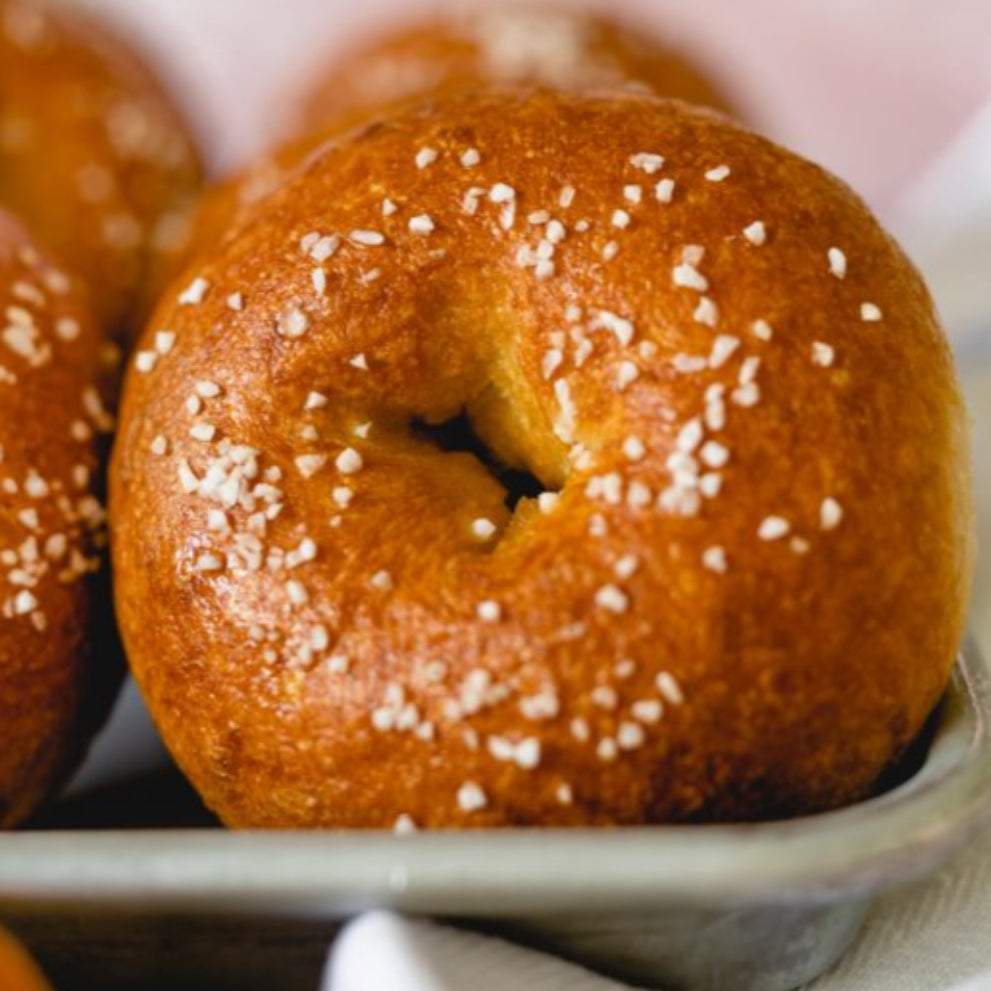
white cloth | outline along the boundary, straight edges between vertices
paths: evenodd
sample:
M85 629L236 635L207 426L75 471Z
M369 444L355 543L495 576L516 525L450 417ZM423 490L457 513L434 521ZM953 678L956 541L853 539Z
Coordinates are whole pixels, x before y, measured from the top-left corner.
M541 953L513 945L503 940L422 921L408 920L387 912L372 912L347 925L330 956L323 991L457 991L616 991L626 991L627 986L598 977L581 968Z
M910 889L885 895L877 902L855 946L833 971L808 987L814 991L991 991L991 832L938 875ZM404 919L387 912L372 912L347 925L332 950L324 978L323 991L620 991L629 988L553 957L497 939L423 921Z

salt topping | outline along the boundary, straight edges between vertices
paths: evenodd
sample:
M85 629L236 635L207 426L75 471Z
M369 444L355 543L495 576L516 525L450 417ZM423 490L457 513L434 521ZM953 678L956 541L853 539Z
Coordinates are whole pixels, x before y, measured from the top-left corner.
M294 460L294 462L299 472L304 478L309 479L319 472L325 465L328 459L327 455L313 454L297 456Z
M416 152L415 161L416 167L421 170L427 167L437 160L438 156L438 152L434 148L428 147L423 147Z
M621 750L628 751L634 750L643 746L646 741L646 736L642 727L637 722L622 722L619 727L616 738L617 744Z
M362 229L350 231L349 240L355 244L363 246L380 246L384 244L386 239L384 235L378 231Z
M625 613L629 606L629 600L625 593L614 584L607 584L597 591L595 597L595 603L598 607L617 614Z
M714 301L709 297L703 296L700 301L693 314L693 319L699 323L713 328L717 326L719 318L719 313L718 308Z
M478 604L476 612L480 620L487 623L493 623L497 622L501 619L502 613L501 607L497 602L490 600L486 600Z
M712 349L708 362L709 368L716 369L722 367L738 348L740 344L739 338L728 335L718 335L713 343Z
M421 214L413 217L409 220L408 227L411 233L426 235L432 233L435 229L434 223L430 216L426 214Z
M847 260L843 251L835 247L830 247L827 253L830 273L839 279L844 279L847 271Z
M655 198L662 203L667 204L672 203L675 186L674 180L670 178L664 178L657 183L655 187Z
M186 289L181 292L178 298L179 305L186 306L193 306L198 305L203 302L209 290L210 286L209 282L205 279L201 277L197 277L193 281Z
M838 501L831 497L827 497L822 503L820 509L820 526L822 530L827 531L835 529L841 522L843 518L843 510Z
M662 671L657 676L655 680L655 684L659 693L665 701L674 706L681 706L684 702L684 695L678 683L672 674L666 671Z
M615 740L609 737L605 737L599 740L596 749L596 754L598 758L604 762L610 762L615 760L618 755L618 746Z
M766 229L764 223L758 220L753 222L743 229L743 234L747 241L756 246L762 246L766 241Z
M417 827L414 821L409 815L402 814L398 816L393 825L393 833L400 836L407 835L417 832Z
M202 442L209 442L213 440L216 432L215 427L207 423L197 423L190 428L189 433L192 438Z
M631 343L635 334L635 328L633 322L607 310L601 310L595 315L590 323L590 329L604 329L614 334L621 346L626 347Z
M751 330L754 336L760 340L765 342L770 341L773 337L773 330L770 324L765 319L758 319L751 324Z
M763 520L758 530L758 536L761 540L769 542L779 540L788 535L791 529L790 523L785 519L779 516L772 515Z
M461 785L457 794L457 803L462 812L470 813L484 809L487 804L487 798L483 789L474 782L468 781Z
M391 591L394 587L393 578L389 572L385 570L380 570L373 575L370 580L371 587L381 591Z
M703 552L702 559L703 566L714 573L721 574L725 574L728 569L727 556L724 548L720 546L714 546L707 549Z
M473 521L471 525L472 534L477 538L481 540L489 540L497 531L496 525L490 520L486 518L478 518Z
M828 344L816 341L812 345L812 361L814 365L826 368L833 365L835 358L835 351L833 347Z
M638 462L642 460L646 453L646 448L642 441L635 437L631 436L626 438L623 444L623 454L629 461Z
M309 321L305 313L296 305L285 310L280 316L277 322L276 329L280 335L289 339L297 339L303 336L309 328Z
M630 157L630 164L651 176L663 168L665 160L663 156L655 153L641 152L635 154Z
M363 467L363 459L359 452L353 448L347 448L339 454L335 461L335 466L340 473L346 475L353 475L360 471Z
M709 287L709 283L705 276L696 269L694 265L684 261L674 267L672 271L672 281L676 286L693 289L704 293Z

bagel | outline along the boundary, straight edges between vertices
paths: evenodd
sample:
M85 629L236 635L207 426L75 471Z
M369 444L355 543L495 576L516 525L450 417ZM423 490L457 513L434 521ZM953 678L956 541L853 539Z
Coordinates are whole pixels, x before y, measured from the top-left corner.
M23 821L74 769L114 698L122 666L109 659L109 591L99 570L105 541L97 436L112 426L104 405L98 331L84 303L82 288L44 258L17 222L0 211L0 485L4 497L0 513L0 724L4 729L4 745L0 753L0 829Z
M948 347L922 279L854 194L824 171L715 113L640 94L497 90L447 94L318 152L164 299L128 372L110 485L118 615L130 663L168 748L211 808L231 827L465 827L761 820L826 810L863 798L916 735L944 690L960 639L974 555L964 410Z
M489 9L453 14L376 38L331 64L300 96L285 143L212 189L194 206L182 247L175 252L171 274L177 274L197 251L207 250L228 233L255 204L283 183L287 174L327 141L396 112L405 103L430 99L442 93L494 84L532 83L567 89L622 88L639 89L725 110L733 109L728 99L700 69L660 41L607 18L582 11L528 4L506 4Z
M159 83L141 59L102 25L65 4L47 5L27 0L0 0L0 204L20 216L60 264L77 272L90 287L93 308L105 329L124 337L150 302L149 271L167 263L157 256L174 251L200 179L199 163L187 130Z
M50 987L25 950L10 936L0 929L0 987L5 991L51 991Z
M627 88L637 89L727 111L732 104L710 76L681 53L651 33L592 12L535 3L504 3L450 14L440 19L411 25L357 47L342 59L336 59L304 90L294 131L301 136L333 125L341 130L364 123L385 107L415 98L426 99L451 90L472 89L493 83L535 85L568 90Z

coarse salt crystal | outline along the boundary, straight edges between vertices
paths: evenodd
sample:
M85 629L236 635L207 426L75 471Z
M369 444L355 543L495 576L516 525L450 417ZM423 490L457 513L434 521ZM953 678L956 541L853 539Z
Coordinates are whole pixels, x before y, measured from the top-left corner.
M791 529L790 523L785 519L779 516L769 516L763 520L758 530L758 535L761 540L768 541L775 541L787 536Z

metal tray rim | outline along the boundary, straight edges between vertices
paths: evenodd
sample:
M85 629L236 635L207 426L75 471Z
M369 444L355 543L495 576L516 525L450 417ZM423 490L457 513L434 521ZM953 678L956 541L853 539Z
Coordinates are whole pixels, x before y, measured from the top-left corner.
M431 914L506 916L528 912L624 909L681 905L699 908L742 904L832 901L864 896L934 871L991 819L991 674L972 643L963 650L944 704L942 723L923 768L905 784L877 798L837 811L790 821L748 825L668 826L606 830L514 830L421 834L402 837L368 833L231 833L208 831L55 832L0 835L0 907L76 906L195 912L237 909L245 913L335 915L376 904Z

